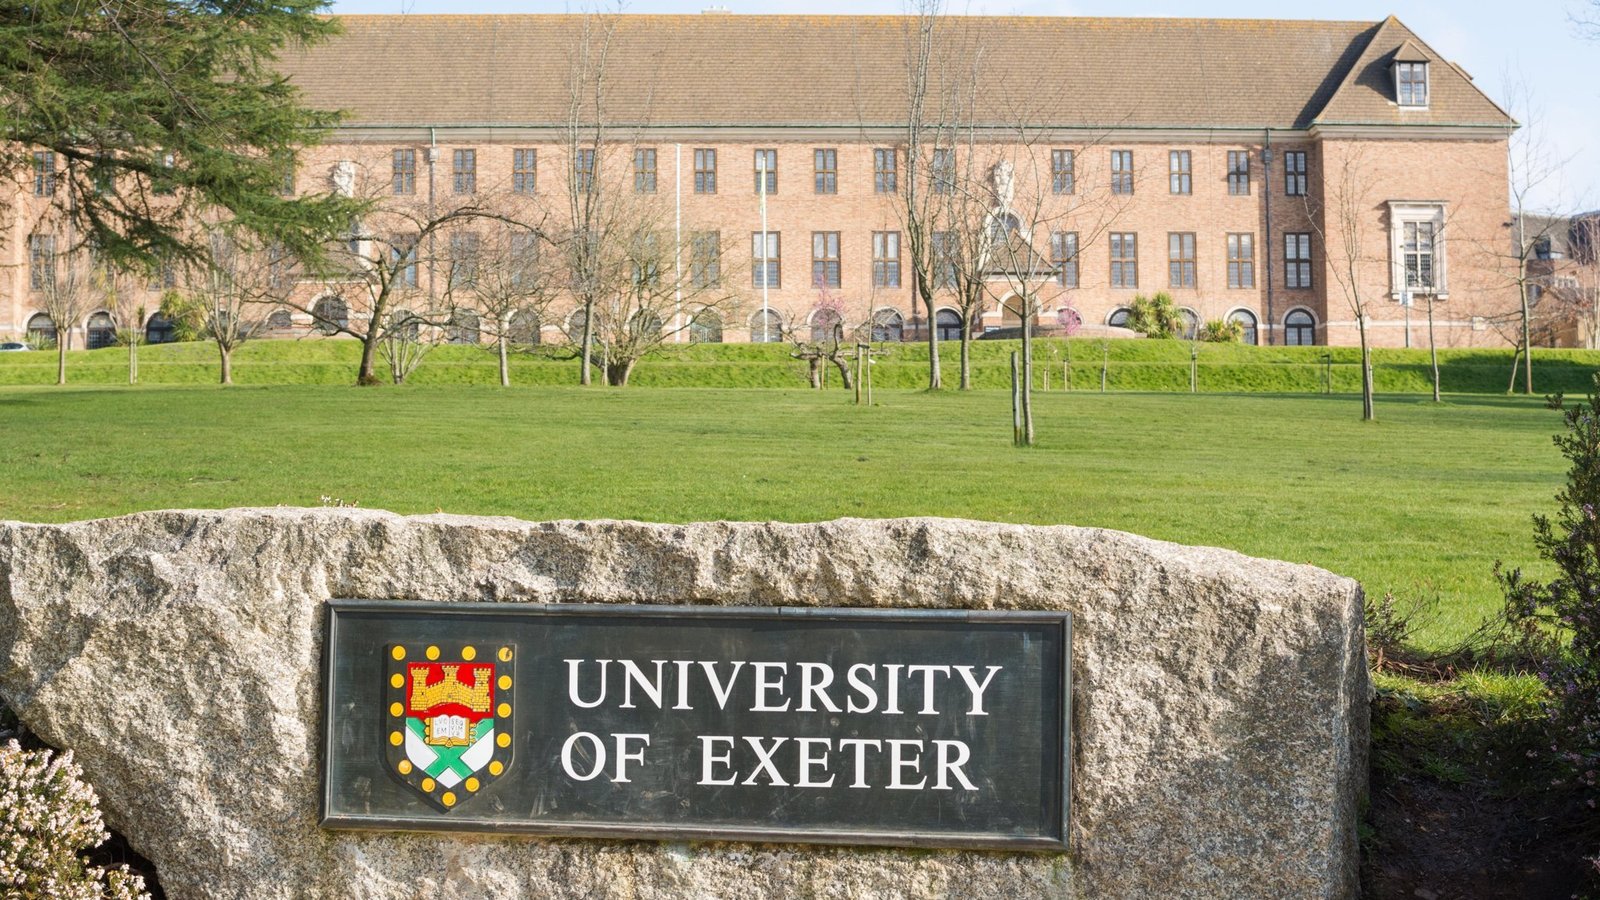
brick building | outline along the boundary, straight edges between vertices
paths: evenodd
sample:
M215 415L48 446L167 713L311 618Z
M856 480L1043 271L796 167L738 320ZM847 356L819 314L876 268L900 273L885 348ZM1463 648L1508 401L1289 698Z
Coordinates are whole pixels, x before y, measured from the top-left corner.
M1515 263L1508 258L1506 145L1514 122L1460 70L1401 23L1003 17L950 19L936 89L967 98L940 160L907 158L907 93L916 21L900 17L737 16L710 12L699 16L349 16L342 37L281 61L310 104L349 113L331 140L299 159L293 191L372 190L398 202L435 206L497 191L554 210L569 200L570 173L589 166L648 198L679 266L710 246L721 252L718 273L744 292L740 314L721 323L720 337L734 342L807 326L824 306L872 329L878 339L913 338L926 326L913 292L902 190L913 164L976 173L965 189L983 186L991 220L1048 263L1039 297L1041 325L1076 318L1088 326L1120 325L1135 295L1169 292L1191 323L1233 318L1257 344L1355 343L1354 294L1362 299L1375 345L1406 344L1402 295L1433 295L1441 346L1504 345L1505 334L1491 325L1517 309ZM3 248L11 264L0 272L0 336L44 328L28 266L42 239L19 216ZM608 149L597 163L572 159L573 71L603 71ZM280 335L311 332L318 284L303 283L298 308L278 310L271 320ZM1017 323L1016 308L998 286L969 326L974 332ZM438 259L429 256L413 276L417 293L439 290ZM961 315L942 295L935 326L943 337L960 333ZM551 309L532 333L559 340L570 310ZM110 320L99 310L72 326L95 344ZM1426 341L1422 319L1413 315L1413 345Z

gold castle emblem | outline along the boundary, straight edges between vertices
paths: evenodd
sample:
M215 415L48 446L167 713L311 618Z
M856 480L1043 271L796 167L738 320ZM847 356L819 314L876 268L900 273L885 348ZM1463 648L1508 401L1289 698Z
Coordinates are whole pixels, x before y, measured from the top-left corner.
M441 704L458 704L467 708L474 713L488 713L491 708L490 679L493 671L486 667L476 668L472 673L474 682L470 687L457 679L457 673L460 667L456 665L443 665L443 680L433 685L424 684L430 672L428 666L412 666L409 672L411 681L410 708L411 713L423 713Z

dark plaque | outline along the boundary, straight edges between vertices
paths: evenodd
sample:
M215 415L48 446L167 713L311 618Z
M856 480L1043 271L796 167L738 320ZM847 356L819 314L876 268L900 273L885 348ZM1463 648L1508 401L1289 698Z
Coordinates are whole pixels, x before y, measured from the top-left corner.
M1065 613L543 605L335 601L327 621L323 825L336 828L503 832L572 836L799 841L828 843L1064 850L1067 832L1070 617Z

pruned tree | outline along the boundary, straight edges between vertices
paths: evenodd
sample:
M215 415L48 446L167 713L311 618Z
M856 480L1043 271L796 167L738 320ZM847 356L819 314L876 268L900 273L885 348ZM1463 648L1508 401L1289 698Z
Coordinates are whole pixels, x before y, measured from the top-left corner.
M302 107L298 90L274 66L278 54L329 38L339 27L319 0L251 0L218 4L165 0L124 3L41 0L0 5L0 35L5 35L0 72L0 173L40 189L32 191L66 219L80 246L95 246L105 261L130 271L203 261L207 247L190 232L190 223L210 217L226 218L242 229L277 240L309 259L320 254L331 223L346 221L359 210L359 201L327 192L285 196L281 189L299 150L320 141L339 116Z
M810 311L790 317L783 327L783 334L790 344L789 357L807 363L808 384L815 390L824 386L826 366L831 365L838 370L843 388L853 388L851 362L855 340L862 336L862 329L871 329L871 322L851 315L843 298L823 283L817 286L817 300Z
M118 341L124 345L128 354L127 372L129 385L136 384L138 379L138 349L145 336L144 327L146 316L154 306L150 290L137 279L134 274L110 261L100 260L94 267L94 290L102 299L103 304L112 314Z

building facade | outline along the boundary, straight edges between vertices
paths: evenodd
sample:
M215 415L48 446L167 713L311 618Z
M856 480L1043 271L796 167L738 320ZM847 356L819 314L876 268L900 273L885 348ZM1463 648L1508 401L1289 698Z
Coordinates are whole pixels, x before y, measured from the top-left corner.
M908 77L918 70L918 21L902 17L739 16L711 13L698 16L346 16L341 38L284 57L282 67L314 107L346 110L344 123L325 144L302 153L289 191L359 193L429 211L506 197L544 222L570 221L574 179L606 178L658 223L668 267L704 276L706 253L742 302L717 308L717 329L679 327L697 315L692 297L666 315L678 340L764 340L839 318L876 340L917 339L931 326L944 338L1020 324L1011 278L994 277L979 310L965 317L941 276L934 278L936 313L931 324L914 292L908 179L979 202L982 227L1015 236L1045 265L1033 303L1039 326L1119 327L1136 296L1169 293L1191 329L1217 319L1238 322L1248 342L1277 345L1356 343L1359 314L1376 346L1426 345L1421 303L1431 299L1440 346L1503 346L1520 301L1507 221L1507 140L1515 124L1469 77L1394 18L1378 23L1061 18L950 18L934 34L919 153L910 148ZM37 264L52 235L34 233L25 214L14 220L0 277L0 335L13 336L53 327L39 305ZM282 309L262 312L275 335L314 334L325 284L306 278ZM448 251L422 252L404 290L437 295L450 283ZM572 304L556 302L527 324L525 340L561 341L573 330ZM69 326L92 346L105 340L112 313L96 308ZM947 214L919 226L934 243L964 220ZM18 206L42 203L45 162ZM362 317L361 302L344 297L331 315Z

